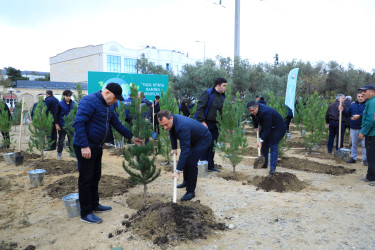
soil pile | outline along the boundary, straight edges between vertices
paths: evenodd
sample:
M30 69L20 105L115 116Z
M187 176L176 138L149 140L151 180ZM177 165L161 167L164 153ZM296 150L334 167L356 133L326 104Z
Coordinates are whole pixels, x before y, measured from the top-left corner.
M135 185L129 181L129 180L118 176L106 175L102 175L99 184L99 197L104 198L116 196L121 195L127 192L127 190ZM59 199L68 194L78 192L78 178L74 176L69 176L62 178L53 183L49 185L44 189L50 197L57 198Z
M267 192L271 191L282 192L294 191L298 192L306 187L306 184L298 179L294 174L289 173L285 172L285 173L276 172L265 177L259 176L254 177L252 180L248 180L248 184L251 184L258 187L259 190L259 188L264 190Z
M283 158L280 163L279 165L282 167L291 169L307 171L307 172L320 173L335 175L343 175L353 173L357 170L353 169L349 169L341 166L334 166L320 163L312 161L310 161L307 159L301 159L293 157L289 157L287 158Z
M24 157L24 162L32 159L36 159L40 158L40 155L33 153L29 153L22 151L21 152L21 153ZM0 148L0 154L11 153L16 152L16 150L12 148ZM0 157L0 162L5 160L4 159L3 157Z
M194 202L186 202L182 205L170 202L168 203L157 203L139 210L136 214L132 215L129 221L123 221L123 225L127 227L131 227L135 233L140 235L153 241L154 244L162 245L165 244L175 244L180 241L199 239L206 239L212 230L225 230L226 228L225 224L216 222L212 210L208 207L203 205L198 201Z
M30 166L34 169L42 169L46 170L45 176L46 175L60 175L72 173L78 173L78 170L77 161L66 161L47 159L49 160L41 161L34 161L31 163L27 165Z

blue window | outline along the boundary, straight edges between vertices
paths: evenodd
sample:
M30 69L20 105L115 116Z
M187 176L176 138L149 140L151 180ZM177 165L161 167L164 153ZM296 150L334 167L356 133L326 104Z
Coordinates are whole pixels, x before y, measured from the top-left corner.
M136 62L137 64L137 59L125 58L124 59L124 73L137 73Z
M122 57L118 56L107 55L107 71L110 72L121 72L121 58Z

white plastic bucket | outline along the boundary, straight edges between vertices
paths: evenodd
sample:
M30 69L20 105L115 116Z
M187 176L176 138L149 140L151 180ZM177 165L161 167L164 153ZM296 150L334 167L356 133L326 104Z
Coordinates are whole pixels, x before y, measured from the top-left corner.
M67 213L70 218L76 217L80 215L80 211L79 194L77 193L71 193L73 194L69 194L63 197L62 200L65 206Z
M287 139L285 140L290 141L292 140L291 133L287 133Z
M46 170L42 169L36 169L28 172L29 174L31 188L37 187L38 186L42 186L44 181L44 177Z
M206 161L198 161L197 168L198 166L198 177L203 177L207 176L208 172L208 162Z
M2 154L5 161L6 165L10 165L15 163L15 152L11 152L13 153L8 153Z

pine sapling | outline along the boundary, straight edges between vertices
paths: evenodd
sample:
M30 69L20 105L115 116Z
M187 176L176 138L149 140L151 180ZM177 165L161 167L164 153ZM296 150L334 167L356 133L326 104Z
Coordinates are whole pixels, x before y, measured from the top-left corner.
M12 123L12 118L9 114L8 110L6 110L4 109L6 104L1 101L0 102L0 131L1 133L2 131L3 135L8 135L8 136L3 137L3 146L9 147L10 145L10 134Z
M29 129L31 133L30 135L29 148L30 153L34 147L38 149L41 153L41 161L44 161L44 149L48 148L52 145L54 141L49 142L47 136L51 133L53 124L53 117L51 113L46 114L47 108L42 100L40 101L35 108L33 117L32 122L33 123L29 125Z

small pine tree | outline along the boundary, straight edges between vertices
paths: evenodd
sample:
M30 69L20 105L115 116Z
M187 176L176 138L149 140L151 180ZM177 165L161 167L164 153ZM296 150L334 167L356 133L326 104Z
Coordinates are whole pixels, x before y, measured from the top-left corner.
M303 136L303 142L305 146L309 149L310 154L314 145L314 144L318 144L325 136L324 131L326 130L325 125L325 113L327 109L327 106L319 96L317 92L316 92L307 100L305 109L301 117L302 122L305 128L306 132Z
M74 132L73 124L76 114L78 110L78 104L84 95L82 91L81 84L79 83L75 84L77 92L77 95L73 95L75 101L73 109L70 111L68 115L64 117L64 128L66 132L69 139L70 145L68 146L68 150L70 154L71 157L76 157L73 144Z
M12 117L9 117L9 113L8 110L4 110L5 105L1 100L0 102L0 131L3 133L7 133L9 136L8 138L3 138L3 144L4 146L8 146L10 145L10 134L12 123Z
M122 102L120 102L120 104L116 110L116 112L120 121L129 129L130 129L130 127L126 121L126 108L124 103ZM117 144L122 148L124 144L124 138L120 133L115 130L113 130L113 134L115 142L115 144Z
M161 110L168 110L173 114L178 114L178 105L177 101L173 95L173 86L171 82L166 93L162 92L161 93L160 102L160 106ZM171 146L170 142L169 131L162 129L161 128L159 139L160 137L161 150L160 148L161 154L161 155L165 157L167 164L170 164L171 160L170 151L171 153Z
M227 98L225 100L221 116L218 112L218 119L219 135L218 142L220 146L216 145L215 149L217 149L223 153L222 155L223 159L228 158L233 168L234 179L236 179L236 175L235 168L242 160L242 154L244 154L246 150L247 145L247 141L246 137L243 132L244 128L244 124L242 123L244 110L245 107L243 102L239 100L240 95L237 91L236 96L236 102L234 103L231 102L231 90L230 86L227 86L226 93Z
M158 152L158 148L154 149L153 143L148 141L148 139L152 133L152 125L148 122L146 122L142 114L146 111L147 107L141 105L141 100L139 100L136 86L133 84L131 87L131 95L132 101L131 105L125 107L129 110L132 120L132 125L129 126L134 136L146 140L146 145L135 146L124 148L123 154L128 164L123 160L123 168L130 176L131 181L136 184L142 184L144 187L144 205L146 205L147 198L146 200L147 185L156 179L160 174L160 169L156 168L154 163Z
M272 91L268 94L269 99L268 104L268 105L273 108L284 118L286 117L288 112L287 108L285 104L285 98L283 97L274 97L274 95ZM286 140L287 136L285 134L284 137L280 140L279 145L279 154L280 156L284 156L286 151L287 151L291 148L290 147L286 145Z
M20 125L21 120L21 116L22 102L17 102L19 103L16 103L13 111L12 116L13 125Z
M143 192L144 202L144 206L146 206L147 200L147 195L146 197L147 189L147 185L156 179L160 174L160 169L156 168L155 163L156 153L155 153L153 144L149 141L146 145L140 146L134 146L127 148L124 152L124 156L128 164L123 160L123 167L126 172L130 175L130 181L136 184L142 184L144 188Z
M48 142L47 135L51 134L53 123L53 117L51 113L46 114L47 108L43 101L39 101L39 102L35 108L33 115L32 124L29 125L29 129L31 133L30 135L29 148L30 153L34 147L38 149L41 153L41 161L44 161L44 149L50 147L53 143L53 141Z

